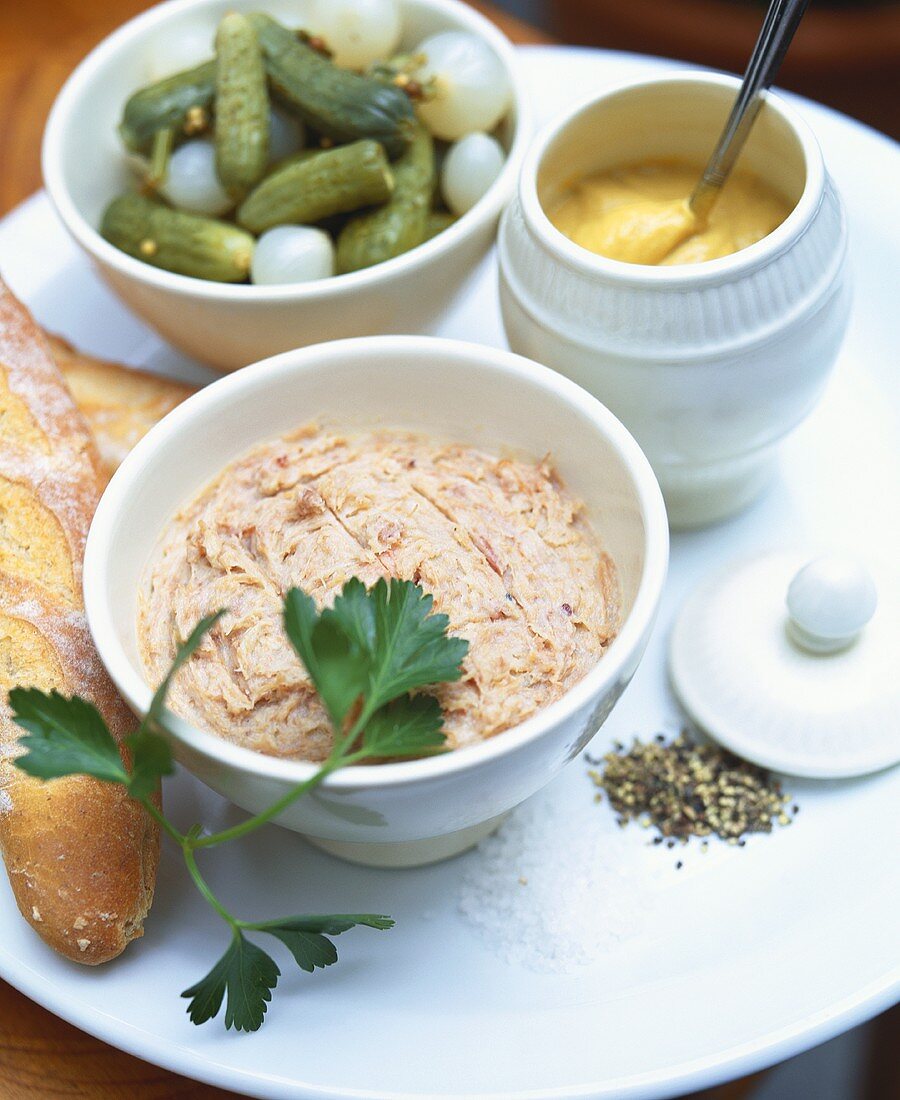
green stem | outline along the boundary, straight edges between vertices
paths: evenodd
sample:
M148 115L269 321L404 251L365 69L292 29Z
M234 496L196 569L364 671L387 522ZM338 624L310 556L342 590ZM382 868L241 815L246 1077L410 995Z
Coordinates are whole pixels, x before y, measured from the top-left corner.
M178 846L183 846L185 839L183 835L174 827L148 796L139 800L150 815L170 837Z
M362 748L356 751L343 756L341 762L341 767L350 766L370 758L370 753Z
M197 888L209 904L232 929L237 930L238 922L217 898L201 875L196 861L190 838L185 838L182 848L185 864Z
M209 848L248 835L277 816L302 796L317 786L332 772L343 766L347 759L343 752L335 752L311 778L295 787L264 811L231 828L201 837L191 842L191 849Z
M347 751L352 747L363 732L366 726L377 708L371 706L368 698L364 701L362 709L356 721L346 737L342 740L343 751ZM353 756L358 759L363 754L357 752ZM345 764L349 759L349 756L344 760Z
M226 842L246 836L271 821L302 796L317 786L331 773L345 766L355 764L366 759L369 753L361 749L351 752L351 747L360 735L370 717L365 707L349 734L334 749L331 755L317 772L309 779L293 788L266 810L226 830L203 836L180 833L160 811L148 797L141 799L142 805L166 833L183 851L190 870L198 885L202 882L192 854L196 850L214 847ZM224 917L225 911L212 898L204 884L201 889L213 905Z
M155 188L160 186L165 182L168 172L168 165L174 142L174 133L172 129L166 128L156 132L153 139L148 177L148 182Z

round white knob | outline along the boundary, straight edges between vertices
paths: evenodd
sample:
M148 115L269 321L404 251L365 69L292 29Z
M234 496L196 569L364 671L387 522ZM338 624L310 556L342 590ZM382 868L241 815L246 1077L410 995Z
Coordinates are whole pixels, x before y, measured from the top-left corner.
M874 615L877 603L877 594L874 582L867 568L855 558L841 555L827 555L811 561L796 574L788 589L786 602L791 621L790 626L794 640L808 650L819 653L835 652L850 644Z

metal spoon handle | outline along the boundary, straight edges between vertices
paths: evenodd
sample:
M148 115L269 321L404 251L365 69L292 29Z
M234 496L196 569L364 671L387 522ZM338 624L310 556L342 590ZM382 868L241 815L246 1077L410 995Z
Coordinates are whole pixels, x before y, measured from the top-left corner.
M767 12L730 115L717 144L689 201L690 208L698 218L705 218L711 208L741 151L762 103L761 92L770 86L782 62L799 23L808 5L809 0L772 0Z

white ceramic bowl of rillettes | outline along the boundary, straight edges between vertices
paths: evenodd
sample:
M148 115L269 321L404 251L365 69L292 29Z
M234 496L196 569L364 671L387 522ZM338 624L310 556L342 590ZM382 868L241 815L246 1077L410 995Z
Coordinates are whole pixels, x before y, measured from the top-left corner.
M595 171L656 158L674 157L702 165L715 143L739 86L736 78L711 72L684 72L617 87L582 104L549 125L533 143L523 163L517 193L503 217L498 239L501 306L511 348L563 372L600 398L634 434L657 473L674 526L693 526L720 519L748 505L771 480L779 442L805 417L820 396L836 358L847 325L850 296L846 262L847 234L841 203L812 132L789 103L769 92L738 164L769 182L795 204L788 218L766 238L734 254L707 262L669 266L647 266L612 260L581 248L557 230L548 217L571 182Z
M560 699L523 723L483 743L434 758L345 769L284 812L279 821L335 854L365 863L398 866L432 861L462 851L490 831L506 812L539 789L580 752L605 719L639 664L655 618L667 567L668 531L664 505L653 471L632 437L602 404L561 375L511 353L467 343L423 337L380 337L340 341L286 353L215 382L172 412L139 443L114 476L99 505L88 539L85 562L85 598L89 623L103 661L124 697L139 715L146 712L152 695L139 661L135 614L143 575L166 521L230 461L261 440L281 435L312 419L348 428L381 426L411 429L436 438L553 457L567 486L587 503L587 513L618 571L622 614L621 630L599 663ZM204 782L247 810L259 812L313 773L314 764L270 757L230 743L172 716L170 726L178 759Z
M508 154L502 173L478 203L443 233L405 254L365 270L300 284L267 286L230 285L186 277L150 266L124 253L102 238L97 229L108 201L134 185L116 128L126 99L135 89L210 57L217 22L230 10L263 10L293 26L302 25L305 0L170 0L132 19L103 41L72 73L53 106L43 138L42 165L45 186L64 225L114 291L169 342L192 357L226 372L288 349L340 337L426 331L493 243L499 214L511 194L532 128L528 98L511 43L492 23L460 0L400 0L405 25L401 48L410 49L431 34L450 29L470 32L486 42L504 65L512 88L512 109L499 134Z

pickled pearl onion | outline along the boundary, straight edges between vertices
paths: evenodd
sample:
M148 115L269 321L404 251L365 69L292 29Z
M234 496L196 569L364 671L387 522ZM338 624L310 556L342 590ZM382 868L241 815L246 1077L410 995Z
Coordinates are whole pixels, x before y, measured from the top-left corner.
M208 216L221 216L234 206L234 200L225 192L216 175L214 146L210 140L196 139L185 143L174 151L169 160L166 177L159 191L173 206L188 212Z
M502 171L505 158L503 149L497 140L487 134L476 132L466 136L450 147L443 162L441 174L441 189L445 202L452 213L461 216L474 206L490 188Z
M362 69L374 62L388 57L396 51L401 36L402 22L399 0L311 0L306 9L304 26L310 33L321 37L331 52L335 63L345 68Z
M257 242L251 268L251 281L255 284L280 284L304 282L333 276L335 263L334 246L329 235L323 230L308 226L280 226L264 232Z
M431 82L435 96L418 105L419 116L434 135L445 140L455 141L472 132L492 130L509 109L513 92L503 64L491 48L479 38L466 32L449 31L432 36L421 43L414 52L425 56L426 61L416 74L418 80L427 86Z

